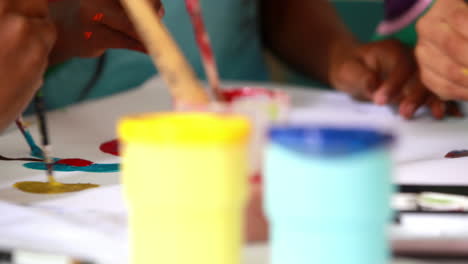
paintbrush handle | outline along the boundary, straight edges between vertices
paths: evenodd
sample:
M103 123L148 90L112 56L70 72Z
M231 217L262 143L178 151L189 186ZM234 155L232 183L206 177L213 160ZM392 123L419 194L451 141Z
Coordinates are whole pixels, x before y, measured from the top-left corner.
M45 114L46 111L43 98L43 95L40 90L36 95L34 99L34 104L39 125L40 132L41 136L43 157L46 165L47 171L47 175L50 182L55 182L53 175L53 160L51 157L51 147L49 137L49 131L47 126L47 122Z
M177 103L182 103L198 105L207 104L209 101L209 96L197 79L193 70L182 54L169 32L163 24L152 7L147 0L121 0L145 45L161 74L169 86L170 91Z
M41 96L39 91L38 93L34 99L34 104L37 117L38 121L39 128L41 136L41 145L46 146L50 144L48 134L46 122L45 111L44 103L42 98L42 94Z
M209 36L204 23L203 17L199 0L185 0L187 10L191 18L192 22L196 40L204 67L205 71L207 77L213 93L218 101L223 101L223 96L220 84L218 69Z

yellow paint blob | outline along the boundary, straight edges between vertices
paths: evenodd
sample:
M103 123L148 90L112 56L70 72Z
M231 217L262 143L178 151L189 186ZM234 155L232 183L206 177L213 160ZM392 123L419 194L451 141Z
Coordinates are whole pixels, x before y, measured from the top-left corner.
M462 72L464 75L468 75L468 68L464 68L463 67Z
M14 187L22 191L30 193L43 194L56 194L82 191L87 189L99 187L99 185L86 183L88 184L66 184L58 182L53 179L48 182L41 182L29 181L14 183Z

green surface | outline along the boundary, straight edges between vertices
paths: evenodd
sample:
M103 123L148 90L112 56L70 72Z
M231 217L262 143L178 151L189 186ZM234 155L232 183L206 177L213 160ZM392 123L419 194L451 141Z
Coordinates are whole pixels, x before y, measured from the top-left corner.
M378 23L383 17L383 3L376 1L333 1L341 17L357 37L362 41L369 41L373 36Z

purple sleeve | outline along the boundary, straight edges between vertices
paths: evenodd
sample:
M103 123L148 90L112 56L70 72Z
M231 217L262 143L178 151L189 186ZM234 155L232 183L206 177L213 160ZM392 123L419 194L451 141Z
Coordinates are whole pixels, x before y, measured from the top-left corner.
M432 4L432 0L385 0L384 6L385 8L385 16L384 21L380 23L378 27L377 32L382 35L389 35L397 32L411 24L416 21L419 16Z
M385 0L384 6L385 8L385 20L393 20L399 17L403 14L405 13L415 5L418 0Z

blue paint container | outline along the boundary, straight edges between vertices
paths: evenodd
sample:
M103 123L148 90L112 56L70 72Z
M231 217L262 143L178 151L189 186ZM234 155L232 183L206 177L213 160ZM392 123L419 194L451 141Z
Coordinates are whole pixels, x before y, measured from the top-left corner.
M372 130L315 127L309 126L273 127L269 132L270 141L267 147L265 159L265 210L271 226L272 264L385 264L390 259L387 229L392 217L390 206L390 199L394 188L391 182L391 171L392 165L388 146L393 141L392 136Z

